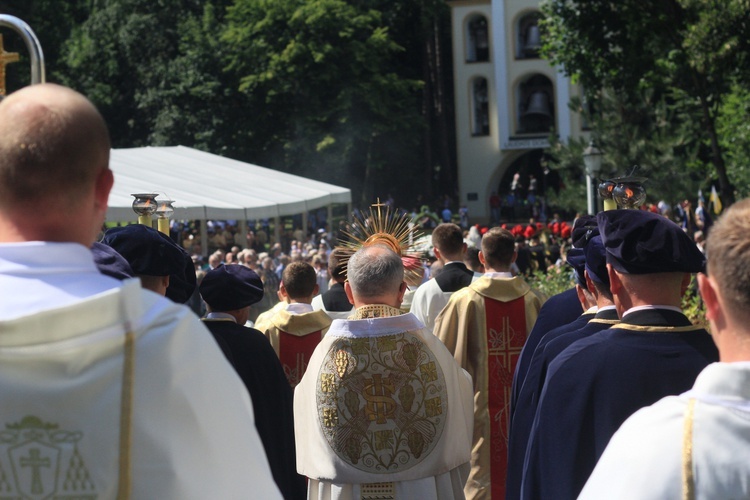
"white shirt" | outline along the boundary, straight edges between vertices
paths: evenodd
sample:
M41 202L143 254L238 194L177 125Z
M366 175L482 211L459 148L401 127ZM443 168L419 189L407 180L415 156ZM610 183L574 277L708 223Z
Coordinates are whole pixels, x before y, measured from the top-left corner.
M296 315L311 312L314 310L312 304L300 303L290 303L284 308L291 314Z
M410 311L413 314L427 327L429 331L433 332L436 318L448 302L454 292L444 292L435 279L431 279L418 287L413 296ZM474 273L472 282L481 277L483 274ZM453 261L445 264L446 266L457 261ZM507 277L512 277L509 272Z
M48 309L53 305L64 306L75 303L102 292L122 286L120 281L100 273L95 265L92 253L83 245L72 243L27 242L0 244L0 287L3 291L0 303L0 319L12 318Z

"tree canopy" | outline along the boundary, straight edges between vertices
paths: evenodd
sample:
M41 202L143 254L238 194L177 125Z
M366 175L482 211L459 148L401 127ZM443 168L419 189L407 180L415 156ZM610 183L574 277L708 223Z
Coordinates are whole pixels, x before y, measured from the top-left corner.
M450 37L448 7L441 1L247 0L75 0L67 3L53 0L0 0L0 10L24 18L36 31L47 54L48 80L66 84L86 94L101 110L110 127L115 147L180 144L350 187L364 205L391 192L404 206L415 202L420 194L428 201L453 192L456 166L452 135L446 142L452 110L450 51L440 48ZM8 85L18 87L25 77L21 70Z
M697 161L682 154L692 154L675 146L671 147L680 160L676 167L684 169L691 164L710 172L717 177L723 197L729 201L734 199L735 189L730 181L725 160L726 142L721 140L717 131L717 124L724 99L729 95L734 84L747 85L750 75L750 61L748 57L748 38L750 27L750 3L746 0L662 0L646 4L633 0L610 2L599 0L547 0L541 5L545 17L546 42L542 52L550 61L563 67L566 73L581 82L588 97L595 100L602 92L614 93L625 103L622 118L627 118L627 108L641 106L643 91L652 90L669 106L679 110L679 115L672 116L668 125L678 130L693 120L701 125L694 130L704 144ZM674 138L681 135L675 131Z

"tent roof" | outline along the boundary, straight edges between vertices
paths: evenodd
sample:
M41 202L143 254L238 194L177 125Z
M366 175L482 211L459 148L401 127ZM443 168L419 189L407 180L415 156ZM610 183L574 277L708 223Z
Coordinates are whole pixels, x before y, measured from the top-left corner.
M137 219L132 208L133 193L159 193L158 199L174 199L175 219L213 220L270 218L298 214L334 203L351 203L351 193L349 189L262 167L182 146L169 147L149 147L112 150L110 164L115 176L115 181L109 200L108 221L129 221Z

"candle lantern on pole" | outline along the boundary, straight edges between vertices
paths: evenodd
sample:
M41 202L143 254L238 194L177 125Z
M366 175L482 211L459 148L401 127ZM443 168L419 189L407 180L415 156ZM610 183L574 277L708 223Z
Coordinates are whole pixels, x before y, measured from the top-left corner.
M132 205L133 210L138 216L138 223L152 228L152 216L156 211L157 207L157 203L155 199L157 195L156 193L140 193L130 195L135 198Z
M171 200L157 200L157 207L156 211L157 219L157 224L158 230L168 236L170 232L170 219L174 213L174 209L172 205L175 201Z

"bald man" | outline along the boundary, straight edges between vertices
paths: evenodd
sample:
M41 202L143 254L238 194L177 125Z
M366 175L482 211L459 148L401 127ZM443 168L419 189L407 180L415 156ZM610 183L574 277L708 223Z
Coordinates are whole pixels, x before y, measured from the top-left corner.
M260 498L279 498L254 424L252 408L246 391L202 323L187 309L139 286L137 280L119 281L98 273L89 249L103 222L114 177L108 167L110 143L107 128L96 108L84 96L64 87L49 84L27 87L8 96L0 104L0 333L0 424L6 433L0 447L0 469L24 472L6 476L6 494L16 497L55 495L106 498L243 498L251 491Z

